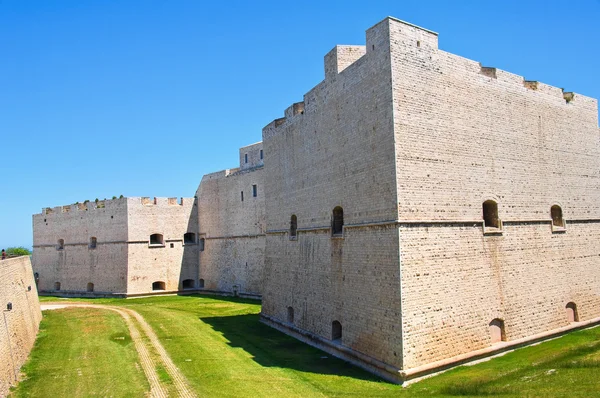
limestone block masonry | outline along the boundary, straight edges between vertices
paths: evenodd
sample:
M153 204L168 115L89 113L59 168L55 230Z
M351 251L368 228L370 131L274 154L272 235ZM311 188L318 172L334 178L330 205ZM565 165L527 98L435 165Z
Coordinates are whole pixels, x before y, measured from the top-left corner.
M260 296L262 291L265 239L265 201L263 160L264 156L262 142L240 148L240 168L226 170L206 175L202 179L196 194L198 199L199 235L201 241L200 250L200 283L205 290L216 292L229 292L235 295Z
M436 33L393 18L387 18L366 31L366 46L338 46L325 56L325 80L304 95L304 100L287 108L284 116L262 129L265 154L266 238L262 317L264 322L397 382L471 358L600 321L600 195L600 148L597 100L537 82L442 51Z
M42 213L33 216L34 247L32 261L40 292L65 295L92 296L116 295L125 296L153 293L173 292L198 288L198 267L197 204L194 198L139 198L124 198L43 209Z
M23 256L0 261L0 309L2 313L2 319L0 319L0 397L6 396L11 385L14 385L18 378L19 370L26 360L30 351L34 344L41 319L41 314L38 296L29 256Z

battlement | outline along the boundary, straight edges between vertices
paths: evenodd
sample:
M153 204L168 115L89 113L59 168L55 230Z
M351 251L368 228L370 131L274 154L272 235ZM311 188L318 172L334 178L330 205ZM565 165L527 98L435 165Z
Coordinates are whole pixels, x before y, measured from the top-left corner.
M487 83L492 84L499 84L508 88L511 87L517 89L524 89L536 92L537 95L544 95L553 101L564 102L565 105L582 107L593 111L597 111L597 100L593 98L567 91L562 88L549 85L538 81L525 79L523 76L515 74L493 67L484 66L480 63L449 53L440 50L440 53L458 59L463 62L467 71L477 73L482 77L487 79Z
M140 203L145 206L182 206L185 204L193 203L195 199L193 198L186 198L182 197L178 199L177 197L170 197L166 198L162 197L144 197L136 198L138 197L127 198L135 204L136 202Z
M125 197L121 198L108 200L88 201L81 203L77 203L69 205L43 208L40 214L45 215L58 214L81 211L92 211L100 209L115 209L123 206L128 203L138 203L145 206L183 206L184 204L193 203L195 199L194 198L174 197L169 198L149 197Z
M43 208L40 214L45 215L65 213L80 211L97 210L95 209L115 208L121 206L126 203L127 198L123 197L122 198L112 199L108 200L108 199L93 201L86 201L82 203L78 202L74 204L61 206Z
M338 45L325 55L324 65L325 71L325 78L326 80L334 78L338 74L340 73L350 65L366 54L368 48L364 45Z
M566 106L577 106L597 112L597 100L536 81L528 80L521 76L490 66L484 66L477 62L438 49L438 33L392 17L387 17L366 31L366 45L338 45L325 55L324 60L325 79L304 95L304 101L292 105L285 110L284 117L275 119L263 128L263 139L273 134L282 126L290 124L305 113L309 114L316 108L319 101L326 101L332 90L329 86L336 83L339 75L347 71L353 73L351 66L360 64L367 57L395 51L400 57L391 57L393 62L409 62L404 59L422 59L435 65L439 71L443 66L443 59L455 56L455 63L473 74L473 80L479 79L487 84L494 84L534 91L536 95L544 96L553 101L558 101ZM361 73L357 77L365 75ZM347 79L350 83L353 79Z

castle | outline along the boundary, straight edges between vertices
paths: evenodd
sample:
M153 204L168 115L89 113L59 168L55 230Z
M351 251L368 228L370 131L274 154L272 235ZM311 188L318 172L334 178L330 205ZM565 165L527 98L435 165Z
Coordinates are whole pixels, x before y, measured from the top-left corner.
M131 198L107 201L101 206L66 206L34 215L34 266L41 291L80 294L134 294L191 289L262 296L261 321L398 383L467 360L480 357L600 321L600 249L594 243L600 238L600 135L596 100L474 62L438 49L437 33L388 17L367 31L365 46L337 46L325 56L325 79L263 130L263 142L240 149L240 167L204 176L194 199L176 200Z

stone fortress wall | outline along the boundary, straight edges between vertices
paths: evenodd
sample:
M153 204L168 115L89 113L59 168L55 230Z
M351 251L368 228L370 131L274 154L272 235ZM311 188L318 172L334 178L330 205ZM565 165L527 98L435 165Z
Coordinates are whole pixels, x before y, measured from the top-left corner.
M188 289L194 289L198 287L198 266L197 203L195 198L160 198L128 198L128 261L127 294L141 294L150 291L178 291ZM161 235L162 242L153 244L150 237L154 234Z
M198 287L197 261L198 257L197 222L197 205L194 198L134 198L122 198L111 200L44 209L42 213L33 216L34 246L32 261L41 292L96 295L113 294L126 295L148 293L154 291L174 291ZM152 236L156 234L157 242L151 242Z
M0 396L6 396L11 385L15 384L19 374L19 370L26 360L30 351L34 344L41 319L41 314L38 296L29 256L11 258L0 261L0 309L2 313L2 319L0 319Z
M266 166L267 226L263 321L356 362L398 382L430 364L450 363L479 350L499 348L546 333L600 320L600 250L594 243L600 234L599 189L599 132L596 100L557 89L438 50L435 33L389 17L367 31L366 46L338 46L325 57L325 80L263 130L263 143L269 159ZM333 234L336 206L343 208L343 233ZM295 237L290 226L295 216Z
M263 129L263 142L268 158L266 167L267 225L267 243L262 318L274 320L373 357L400 366L402 358L401 303L399 294L398 229L385 223L396 219L397 210L394 138L392 132L392 93L389 87L391 67L385 50L370 51L371 41L379 47L377 30L368 33L367 49L353 46L338 46L325 56L325 80L306 94L303 102L292 105L285 112L285 117L274 121ZM332 210L337 207L343 208L344 232L336 237L332 232ZM342 338L332 335L333 322L341 324ZM294 215L297 223L296 238L289 230Z
M41 214L33 215L33 249L32 262L40 292L53 291L67 291L117 293L125 293L127 289L127 198L85 203L43 209ZM92 248L92 238L96 238L96 245Z
M240 167L209 174L203 177L196 194L198 201L198 216L199 236L201 240L199 262L201 287L209 291L224 292L254 296L258 296L262 293L265 241L265 225L264 158L262 142L240 148Z
M566 306L573 303L580 321L600 317L600 251L596 243L600 237L600 144L598 130L598 105L597 100L537 82L439 50L435 33L389 19L389 47L392 69L401 268L402 326L404 344L404 367L411 368L490 346L493 342L489 324L495 319L503 321L504 340L512 341L570 325ZM482 204L488 199L497 203L501 232L487 235L483 233ZM551 206L560 206L563 221L553 227Z

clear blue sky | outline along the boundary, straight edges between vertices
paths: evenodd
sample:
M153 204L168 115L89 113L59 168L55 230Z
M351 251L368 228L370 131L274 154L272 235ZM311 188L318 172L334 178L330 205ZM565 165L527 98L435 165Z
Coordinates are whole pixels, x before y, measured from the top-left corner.
M0 0L0 134L1 140L0 247L32 245L31 215L49 207L117 196L193 196L203 174L237 166L237 148L261 140L261 128L283 114L284 109L323 79L323 56L337 44L365 44L365 30L389 15L438 32L440 48L494 67L600 99L600 0L562 1L467 1L269 2L265 1L223 2L182 1Z

